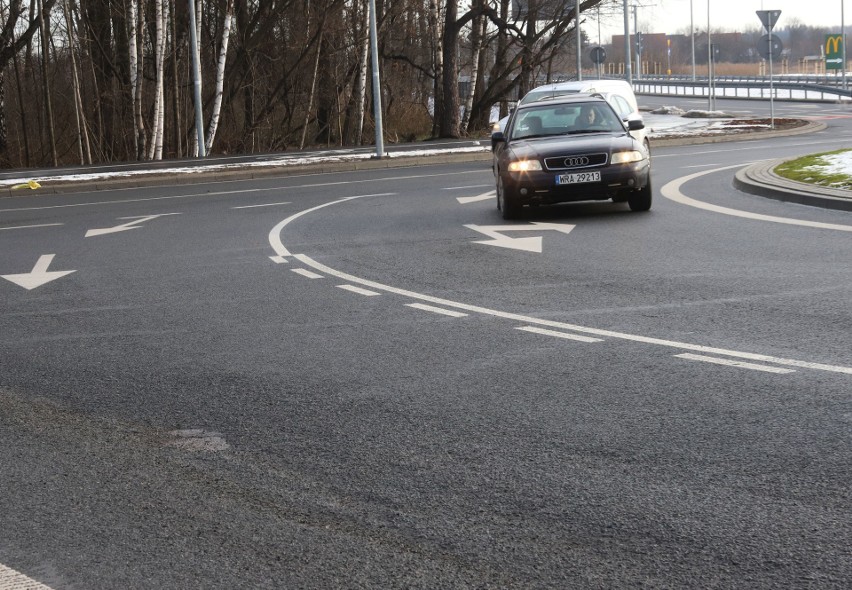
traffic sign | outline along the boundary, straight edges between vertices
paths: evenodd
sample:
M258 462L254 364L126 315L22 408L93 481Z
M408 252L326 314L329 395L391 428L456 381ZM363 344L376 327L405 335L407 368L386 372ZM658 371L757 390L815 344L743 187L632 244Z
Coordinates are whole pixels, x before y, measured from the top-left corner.
M597 64L601 64L605 62L606 58L606 52L604 48L600 46L596 46L591 49L590 54L591 59L593 63Z
M783 49L783 43L778 36L770 34L762 36L759 40L757 49L762 58L769 59L770 55L774 60L781 56Z
M756 13L766 30L770 33L774 27L776 25L781 14L781 10L758 10Z

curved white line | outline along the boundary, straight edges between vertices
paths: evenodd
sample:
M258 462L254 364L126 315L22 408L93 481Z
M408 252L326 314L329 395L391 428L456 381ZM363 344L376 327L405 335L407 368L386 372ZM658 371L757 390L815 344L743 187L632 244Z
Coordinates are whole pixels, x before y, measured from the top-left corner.
M661 194L668 199L682 204L717 213L760 221L765 221L783 224L841 231L852 232L852 226L817 222L758 214L705 203L686 196L680 190L685 183L706 175L735 168L741 168L743 164L738 164L695 173L673 180L662 187Z
M541 326L589 334L689 351L726 356L755 361L774 363L780 365L842 373L852 375L852 367L838 366L737 351L599 329L516 314L458 302L393 287L335 270L302 254L292 255L284 246L280 239L280 231L293 220L314 211L361 197L349 197L321 205L298 213L284 220L273 228L269 235L270 244L279 256L290 256L322 273L372 289L467 312Z

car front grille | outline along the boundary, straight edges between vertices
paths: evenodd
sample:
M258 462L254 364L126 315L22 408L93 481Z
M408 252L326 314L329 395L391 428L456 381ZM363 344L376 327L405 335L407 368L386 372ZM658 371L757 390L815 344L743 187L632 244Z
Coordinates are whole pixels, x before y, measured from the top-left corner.
M544 160L545 166L548 170L555 171L571 170L605 166L608 161L608 153L599 153L597 154L589 154L573 155L550 157Z

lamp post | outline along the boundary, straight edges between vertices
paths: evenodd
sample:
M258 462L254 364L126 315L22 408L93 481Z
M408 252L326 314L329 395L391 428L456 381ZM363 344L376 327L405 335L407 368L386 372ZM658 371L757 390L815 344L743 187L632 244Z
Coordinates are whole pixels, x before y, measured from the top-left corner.
M710 0L707 0L707 47L708 51L707 56L707 67L708 89L708 110L713 111L712 90L712 50L710 26Z
M625 62L626 70L625 72L627 81L632 84L633 79L632 74L631 62L632 54L630 40L629 15L628 0L623 0L624 26L625 50Z
M846 90L846 27L845 16L843 13L843 0L840 0L840 38L843 43L843 90Z
M690 0L690 26L691 48L692 81L696 81L696 67L695 44L694 19L693 16L693 0Z
M375 158L380 159L385 155L384 150L381 93L377 40L376 6L374 0L368 1L371 54L372 78L372 86L374 109L376 152Z

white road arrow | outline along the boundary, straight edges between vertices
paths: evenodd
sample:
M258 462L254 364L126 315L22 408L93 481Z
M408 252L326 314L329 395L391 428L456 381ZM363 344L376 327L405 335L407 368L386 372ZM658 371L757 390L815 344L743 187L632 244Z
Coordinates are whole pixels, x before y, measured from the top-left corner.
M54 280L77 271L74 270L66 271L49 271L47 270L55 255L54 253L40 256L32 271L28 273L4 275L0 275L1 277L14 283L28 290L31 290Z
M134 229L139 229L139 224L167 215L178 215L178 213L171 213L167 214L163 214L139 217L124 217L118 219L132 219L133 221L113 227L109 228L94 229L86 232L85 237L91 237L126 231Z
M523 225L482 226L474 225L464 225L468 228L493 238L489 240L482 240L473 242L489 245L538 253L542 253L542 236L537 236L526 238L511 238L500 232L513 231L527 231L552 230L568 234L576 225L532 222L529 226Z

